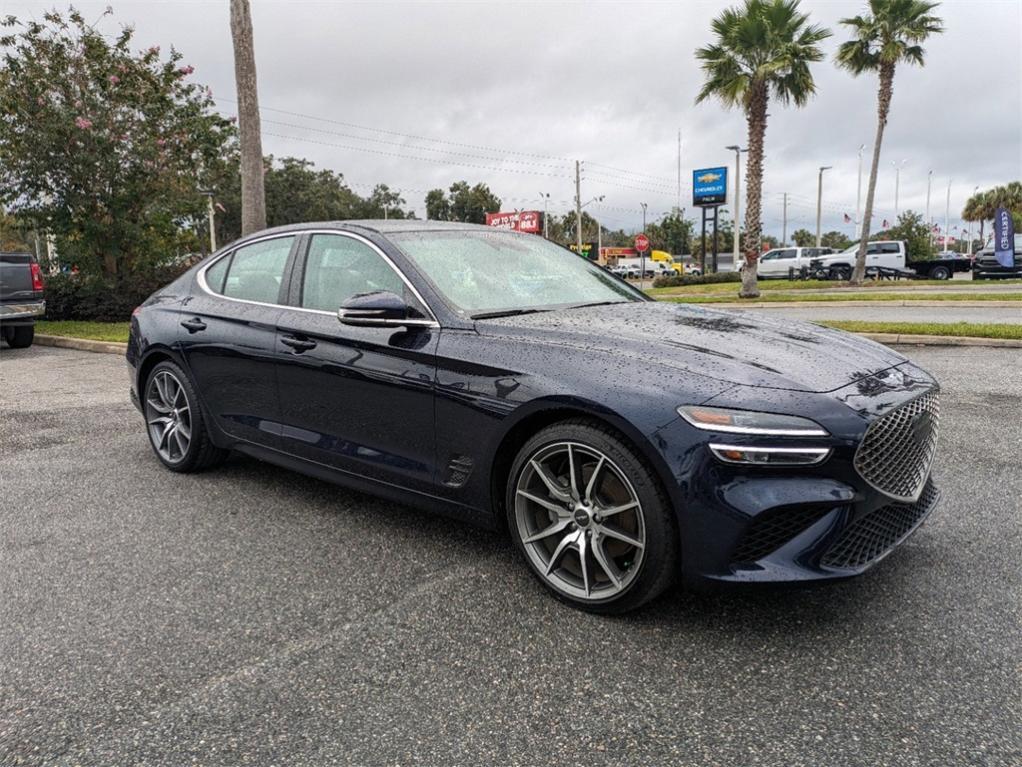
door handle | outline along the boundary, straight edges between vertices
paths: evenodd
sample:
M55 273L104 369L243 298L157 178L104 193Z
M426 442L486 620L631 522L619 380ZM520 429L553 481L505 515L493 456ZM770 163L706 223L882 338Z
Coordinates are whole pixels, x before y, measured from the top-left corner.
M181 325L191 333L194 333L200 331L205 330L207 326L202 320L197 317L181 322Z
M285 336L281 338L281 343L293 349L297 354L314 348L318 345L315 341L307 339L301 339L294 336Z

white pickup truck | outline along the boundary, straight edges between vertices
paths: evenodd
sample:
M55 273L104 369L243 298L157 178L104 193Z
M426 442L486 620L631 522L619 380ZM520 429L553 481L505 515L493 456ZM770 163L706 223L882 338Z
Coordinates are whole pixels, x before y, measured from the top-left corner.
M908 259L906 243L902 241L872 241L867 244L866 263L867 272L872 269L882 269L913 273L917 276L937 280L947 280L956 272L963 272L971 270L971 261L966 257L962 256L917 260ZM813 260L811 266L812 276L821 279L834 279L845 280L850 279L860 244L856 243L844 251L822 256Z
M797 272L803 267L809 267L811 260L834 252L834 248L824 247L783 247L769 250L761 255L758 262L757 275L764 278L788 278L792 268Z

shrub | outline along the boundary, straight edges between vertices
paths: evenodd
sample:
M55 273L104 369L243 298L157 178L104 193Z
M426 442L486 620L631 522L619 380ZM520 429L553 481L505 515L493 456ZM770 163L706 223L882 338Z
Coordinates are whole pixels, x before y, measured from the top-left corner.
M741 283L741 276L740 272L720 272L715 274L697 275L680 275L658 276L653 283L653 288L677 287L691 285L727 283Z
M119 279L63 273L49 276L45 279L46 318L52 320L78 320L108 322L129 320L133 309L145 301L152 293L178 276L183 270L179 268L166 268L147 275L127 275Z

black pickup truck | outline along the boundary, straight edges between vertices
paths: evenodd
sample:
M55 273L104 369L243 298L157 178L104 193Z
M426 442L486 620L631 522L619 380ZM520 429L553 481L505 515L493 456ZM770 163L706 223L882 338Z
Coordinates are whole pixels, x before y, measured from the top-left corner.
M0 252L0 335L12 348L28 348L33 342L35 321L45 314L44 288L40 267L30 253Z

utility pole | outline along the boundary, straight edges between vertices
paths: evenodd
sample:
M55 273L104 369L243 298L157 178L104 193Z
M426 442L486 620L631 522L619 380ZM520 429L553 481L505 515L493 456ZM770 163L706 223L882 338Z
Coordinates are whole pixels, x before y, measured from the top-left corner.
M644 289L645 271L645 257L646 251L641 251L640 272L640 290ZM643 213L642 233L646 234L646 223L647 203L643 202L640 203Z
M857 192L856 215L856 226L855 237L858 241L861 237L862 230L861 211L862 169L862 161L865 144L861 144L858 153L858 179Z
M681 163L682 137L681 129L679 127L678 134L677 170L677 200L676 215L681 215L681 187L682 167Z
M816 246L818 249L821 245L821 228L822 206L822 180L824 171L831 168L833 166L822 166L819 168L818 185L817 214L816 217Z
M576 193L575 197L576 209L577 251L578 255L582 256L582 222L581 213L582 207L580 193L580 161L576 160L576 170L575 179Z
M547 221L548 217L548 204L550 196L550 193L540 192L540 195L544 202L543 234L544 239L549 239L548 234L548 225Z
M927 193L926 200L926 216L928 231L928 245L932 246L932 229L933 231L931 212L930 206L933 169L928 171Z
M252 24L248 0L230 0L230 24L233 41L238 108L242 215L241 230L243 236L266 228L266 220L263 159Z
M944 249L945 253L948 249L949 215L952 178L949 178L947 193L946 209L945 214L944 243L943 251Z
M785 247L787 240L787 203L788 193L784 191L783 196L782 232L782 240L781 245Z

